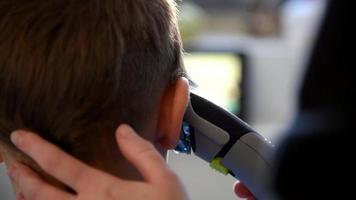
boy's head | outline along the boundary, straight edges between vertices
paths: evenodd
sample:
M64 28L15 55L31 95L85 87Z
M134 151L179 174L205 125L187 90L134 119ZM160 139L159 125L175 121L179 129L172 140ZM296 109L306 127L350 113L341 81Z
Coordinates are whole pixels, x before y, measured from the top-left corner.
M36 164L14 148L9 139L11 132L17 129L25 129L35 132L80 159L94 166L112 173L133 178L128 172L120 173L118 169L131 169L118 152L115 142L114 133L117 126L122 123L129 123L144 137L158 146L169 148L173 147L178 138L180 125L188 98L187 82L181 77L184 73L181 55L181 43L175 15L175 6L173 0L4 0L0 4L0 157L17 160L30 165L36 169Z

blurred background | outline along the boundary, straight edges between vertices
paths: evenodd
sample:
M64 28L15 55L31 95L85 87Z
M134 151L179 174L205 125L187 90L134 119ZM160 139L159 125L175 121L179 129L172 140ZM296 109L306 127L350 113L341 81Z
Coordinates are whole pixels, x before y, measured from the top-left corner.
M198 86L195 92L207 98L230 111L236 114L249 123L261 134L276 143L283 135L283 131L293 119L295 114L298 94L307 61L322 18L326 1L320 0L183 0L180 4L180 26L186 52L185 59L185 65L189 76ZM180 176L192 200L214 200L219 199L230 200L237 199L232 190L235 180L229 176L222 175L210 168L208 164L193 156L171 153L169 159L169 164Z
M185 65L190 77L198 86L194 91L237 115L249 123L261 134L277 143L283 134L283 130L289 125L295 114L298 92L305 65L315 38L324 9L326 0L186 0L178 1L179 7L179 23L186 53L184 59ZM232 190L234 181L232 177L222 175L211 169L208 164L196 157L170 152L169 159L169 165L181 178L192 200L212 200L219 199L230 200L237 199ZM9 200L14 199L11 195L11 191L3 165L0 165L0 200Z

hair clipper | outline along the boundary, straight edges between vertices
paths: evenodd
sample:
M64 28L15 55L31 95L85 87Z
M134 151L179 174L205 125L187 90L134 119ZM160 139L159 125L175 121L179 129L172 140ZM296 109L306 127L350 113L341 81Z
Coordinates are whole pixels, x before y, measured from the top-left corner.
M259 199L267 199L270 194L270 182L272 174L272 165L273 145L267 140L253 130L250 126L234 115L203 98L191 92L190 97L190 102L185 113L184 120L182 127L180 140L176 150L185 153L190 153L192 149L197 156L210 163L211 167L224 174L230 174L245 184L254 195Z

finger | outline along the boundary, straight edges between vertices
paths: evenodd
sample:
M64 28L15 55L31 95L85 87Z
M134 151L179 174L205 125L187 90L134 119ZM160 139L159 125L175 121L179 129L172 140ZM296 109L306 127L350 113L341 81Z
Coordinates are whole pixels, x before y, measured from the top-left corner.
M254 200L253 195L248 189L245 185L240 182L236 182L234 186L234 190L236 195L241 198L247 198L252 200L253 198Z
M67 154L63 151L54 145L49 143L37 135L29 132L23 131L17 131L11 134L11 139L16 146L25 153L35 160L40 167L48 174L54 177L78 192L82 191L89 184L87 180L95 180L96 170L86 165L80 161Z
M22 198L28 200L49 200L47 199L56 200L72 200L75 196L60 190L50 185L44 181L34 172L31 169L24 165L18 163L9 168L9 174L10 177L14 184L18 187L20 194L18 197L18 200Z
M125 158L134 165L144 178L147 182L154 182L159 179L163 176L170 173L169 172L168 168L164 160L152 144L137 135L132 128L127 125L120 125L116 132L116 139L120 150Z

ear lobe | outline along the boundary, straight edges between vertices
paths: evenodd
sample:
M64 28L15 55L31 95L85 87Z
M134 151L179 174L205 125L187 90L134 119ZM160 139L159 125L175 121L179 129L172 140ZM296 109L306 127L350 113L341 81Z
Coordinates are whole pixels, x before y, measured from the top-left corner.
M189 97L189 81L185 78L179 78L175 84L166 89L164 93L161 101L160 114L158 124L158 141L160 145L167 149L171 149L175 147L179 139L181 126L185 111L188 103Z
M2 156L1 145L0 148L0 164L4 161Z
M4 162L5 160L6 152L4 148L3 143L2 145L0 141L0 164Z

